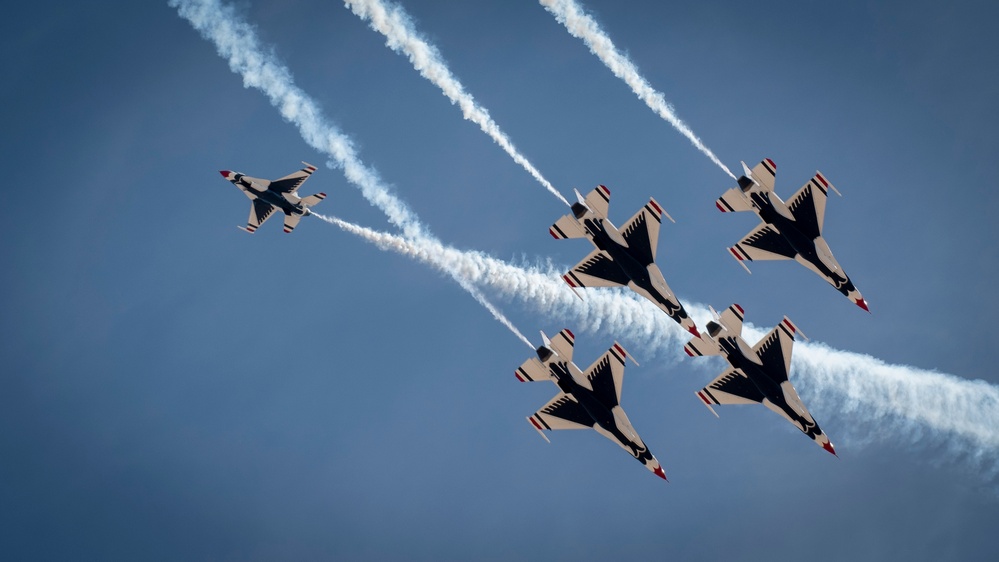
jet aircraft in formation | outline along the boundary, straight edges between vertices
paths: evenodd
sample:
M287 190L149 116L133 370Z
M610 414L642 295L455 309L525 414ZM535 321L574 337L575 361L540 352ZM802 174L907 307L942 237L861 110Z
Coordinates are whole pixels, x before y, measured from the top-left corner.
M317 168L304 162L305 168L276 180L265 180L226 170L219 171L223 177L234 184L251 199L252 203L246 227L237 227L249 233L254 233L278 208L285 213L284 232L291 233L296 227L302 217L310 214L310 208L326 198L326 193L320 193L302 198L298 196L297 190L311 175Z
M529 358L514 373L521 382L552 380L560 390L557 395L534 414L527 418L534 428L548 441L542 430L592 429L618 444L657 476L665 480L666 476L660 464L638 435L620 404L625 364L627 353L617 342L602 356L583 372L573 363L574 335L566 328L550 340L542 333L543 344L537 348L537 358Z
M708 323L702 335L667 284L655 260L661 216L674 220L652 199L619 229L607 218L611 191L601 184L584 198L577 190L571 214L561 217L549 230L555 239L587 237L596 248L561 278L572 288L626 286L651 301L694 337L683 348L690 356L723 355L731 366L696 394L717 417L713 405L761 403L789 421L834 456L833 445L815 422L788 379L792 347L797 329L787 317L752 348L741 338L744 310L736 303ZM566 328L550 339L542 332L543 345L514 372L520 381L552 380L560 390L554 398L527 419L547 442L544 430L593 429L625 449L654 474L666 480L663 468L641 440L620 404L624 370L628 354L617 342L584 372L573 363L574 335ZM753 210L764 222L729 250L739 261L793 259L820 275L856 304L869 311L867 303L838 264L821 235L827 190L837 191L819 172L785 204L774 192L775 164L768 158L751 170L743 163L745 175L738 179L738 187L726 191L715 205L723 212ZM325 192L301 198L296 191L317 168L304 162L305 168L276 180L265 180L226 170L219 172L253 201L245 231L252 233L278 209L285 213L284 231L289 234L314 205L325 199Z
M706 326L707 333L693 339L683 348L689 356L723 355L731 366L696 394L717 417L712 405L743 404L760 403L785 418L827 451L835 455L833 445L812 417L788 379L793 342L797 328L787 317L752 348L741 337L744 313L741 306L734 304Z
M827 194L829 188L839 194L838 190L818 171L791 199L788 205L774 193L776 166L772 160L766 158L751 170L742 162L745 174L738 179L738 187L729 189L715 203L721 212L754 211L763 222L734 246L729 248L730 253L745 267L742 261L778 260L793 259L822 277L858 306L869 312L868 304L838 263L822 235Z
M699 335L696 326L667 284L655 260L661 218L664 214L672 221L653 198L618 230L607 217L611 190L601 184L584 197L576 190L577 202L571 206L572 214L563 216L548 230L555 239L587 237L596 248L561 278L574 290L578 287L609 287L626 286L651 301L692 335Z

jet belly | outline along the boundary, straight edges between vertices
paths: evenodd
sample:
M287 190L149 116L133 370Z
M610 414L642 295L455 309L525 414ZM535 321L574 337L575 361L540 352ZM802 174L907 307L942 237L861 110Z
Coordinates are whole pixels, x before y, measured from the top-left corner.
M305 215L304 211L298 206L292 203L280 194L268 190L260 194L260 199L261 199L279 208L287 215Z

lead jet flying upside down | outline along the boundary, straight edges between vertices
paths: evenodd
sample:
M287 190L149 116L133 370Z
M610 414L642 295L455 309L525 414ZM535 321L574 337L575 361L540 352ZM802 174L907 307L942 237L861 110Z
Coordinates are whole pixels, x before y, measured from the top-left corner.
M666 283L662 273L655 262L659 230L663 213L672 221L653 198L618 230L607 218L610 194L609 189L599 184L585 199L576 191L578 202L572 205L572 214L563 216L550 229L550 234L557 239L587 237L597 248L564 275L563 279L574 291L578 287L607 287L626 286L653 302L684 329L697 337L698 333L695 324Z
M789 421L828 452L836 454L832 444L814 420L788 379L793 341L797 329L786 316L771 332L751 348L741 337L744 313L741 306L734 304L714 320L706 325L707 333L690 341L683 349L689 356L723 355L732 366L696 394L714 414L713 404L743 404L760 403Z
M788 205L774 193L776 166L771 159L765 159L751 170L742 162L745 174L738 179L738 187L729 189L715 203L721 212L754 211L764 222L728 250L745 268L744 260L778 260L793 259L822 277L858 306L869 312L868 304L838 263L822 235L825 208L829 189L839 193L818 171L791 199Z
M219 171L223 177L234 184L250 198L252 203L248 221L246 227L237 227L252 234L278 209L285 213L284 232L289 233L294 230L302 217L310 214L309 208L317 204L327 196L324 192L302 198L298 196L297 190L311 175L317 168L304 162L305 168L276 180L268 180L250 177L243 174L226 170Z
M617 342L601 357L590 366L584 375L572 361L574 335L566 328L550 340L542 333L544 344L536 349L538 358L529 358L514 373L521 382L551 380L559 387L559 393L541 409L527 418L536 430L548 441L542 430L592 429L618 444L657 476L666 479L663 469L638 435L620 404L621 390L627 353Z

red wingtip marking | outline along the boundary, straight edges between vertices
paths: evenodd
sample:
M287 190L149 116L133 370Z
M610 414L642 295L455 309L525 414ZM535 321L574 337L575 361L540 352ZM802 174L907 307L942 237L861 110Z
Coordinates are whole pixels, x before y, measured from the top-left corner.
M323 192L321 192L317 195L323 198L327 197L327 194Z
M565 332L568 333L568 334L573 341L575 338L573 332L568 329L565 329Z
M610 193L609 189L605 186L601 184L597 187L600 187L604 192L608 197L610 194Z
M838 456L835 451L831 442L826 442L823 446L824 449L832 454L838 458Z
M861 298L858 298L855 302L855 304L870 313L870 311L865 299Z
M534 426L540 431L544 429L535 421L533 417L530 417L529 419Z
M736 252L735 247L730 247L729 250L737 260L742 261L743 261L743 257L739 254Z
M716 200L716 206L720 212L727 212L723 207L720 202L721 201Z
M689 356L693 357L693 354L688 347L685 346L684 349L685 353Z
M704 403L710 406L711 404L701 391L700 390L697 394L702 400Z
M828 183L823 177L820 173L816 173L816 176L825 187L828 187Z
M733 304L738 310L740 314L744 316L744 309L738 304Z
M796 328L789 320L785 319L784 318L783 323L792 333L796 333Z
M550 228L549 231L550 234L553 238L558 239L560 239L554 230L554 228Z
M776 165L771 159L767 158L766 160L773 169L776 170Z
M563 275L563 280L572 287L575 288L575 286L567 275L565 275L564 277Z
M515 375L517 379L521 382L526 382L521 376L519 372L520 371L515 371Z
M652 206L657 212L657 213L662 214L662 210L657 204L655 201L650 199L650 203Z
M227 170L224 170L220 171L220 173L224 178L228 178L228 176L231 172Z
M664 480L668 481L664 472L661 466L659 466L655 469L654 474L658 476Z
M622 356L626 358L627 356L626 352L617 344L615 344L614 347Z

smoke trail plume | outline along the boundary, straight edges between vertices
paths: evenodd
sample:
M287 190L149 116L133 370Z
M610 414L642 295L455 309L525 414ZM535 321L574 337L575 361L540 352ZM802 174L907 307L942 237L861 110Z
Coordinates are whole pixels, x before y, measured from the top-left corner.
M462 84L454 77L436 47L432 45L416 30L411 18L400 5L380 0L345 0L345 4L360 18L369 22L371 28L385 36L387 46L399 53L405 54L416 70L424 77L440 88L442 92L451 102L461 108L464 118L475 123L535 179L551 193L568 206L568 202L514 146L510 140L489 115L485 108L476 103L472 95L466 92Z
M574 36L583 40L594 54L619 78L626 82L636 95L650 107L653 111L670 124L721 169L733 179L737 178L676 114L673 108L665 99L663 94L655 90L641 75L633 63L624 55L618 51L611 40L594 19L588 14L573 0L540 0L541 4Z
M431 265L440 271L449 275L467 292L491 313L493 317L505 326L530 348L534 350L534 345L490 302L483 295L469 280L464 269L453 259L440 259L433 256L434 250L445 247L438 242L423 238L410 241L406 249L392 243L393 235L377 232L342 220L336 217L326 216L313 211L312 215L343 230L360 236L375 244L382 249L392 249L398 253L412 257Z
M980 380L973 381L903 365L891 365L871 356L833 349L821 343L803 342L794 345L792 378L812 412L821 419L836 411L844 423L891 430L878 438L917 444L928 436L931 443L946 445L956 457L964 456L984 472L985 479L995 478L999 471L999 387ZM635 345L650 355L673 360L683 357L680 349L690 335L645 300L627 292L610 290L588 291L582 303L560 281L561 270L551 265L519 267L475 251L463 251L428 240L415 241L337 220L333 224L386 250L405 255L445 271L456 271L472 285L491 289L508 299L519 300L546 316L575 319L574 329L608 332ZM703 304L685 302L686 307L702 326L711 315ZM743 336L751 343L757 341L765 332L746 323ZM699 362L705 368L717 367L719 363Z
M303 139L314 148L330 155L349 181L359 187L364 197L384 212L392 223L401 228L408 237L419 240L432 238L414 213L384 185L376 172L366 167L357 156L350 138L325 120L315 101L295 85L289 70L272 55L263 51L252 26L239 19L231 6L221 4L218 0L170 0L169 5L178 9L179 14L186 19L206 38L214 43L220 55L228 60L231 69L243 77L244 86L257 88L267 95L273 105L279 109L283 118L297 127ZM494 316L532 349L532 345L512 323L474 287L459 274L442 268Z

